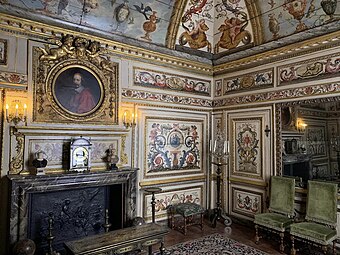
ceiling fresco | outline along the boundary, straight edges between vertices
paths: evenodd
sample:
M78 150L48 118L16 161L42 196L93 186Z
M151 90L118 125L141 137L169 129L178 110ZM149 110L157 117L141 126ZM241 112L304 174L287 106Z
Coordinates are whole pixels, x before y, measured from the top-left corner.
M36 21L44 21L44 17L58 21L64 24L70 24L80 27L101 31L106 34L111 34L113 39L117 35L143 45L153 45L157 47L172 49L182 52L199 55L204 53L206 57L215 54L221 54L226 55L242 51L274 41L280 41L282 46L285 41L292 43L287 37L303 32L305 37L312 37L314 33L305 33L324 26L328 26L322 33L339 30L340 4L335 0L268 0L264 1L258 0L133 0L0 0L2 6L0 10L15 14L15 10L19 10L23 13L29 13L30 17L38 17ZM304 39L303 36L294 38Z

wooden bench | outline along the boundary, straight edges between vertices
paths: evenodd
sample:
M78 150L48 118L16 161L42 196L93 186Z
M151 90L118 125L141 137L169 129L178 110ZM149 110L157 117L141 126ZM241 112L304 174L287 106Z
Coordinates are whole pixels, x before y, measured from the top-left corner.
M159 243L161 243L160 250L160 254L163 255L165 250L163 243L165 235L169 233L169 228L166 226L162 226L155 223L147 224L121 229L87 237L73 241L65 242L66 253L71 255L114 254L123 254L132 251L141 250L147 247L149 248L149 255L152 255L152 245Z

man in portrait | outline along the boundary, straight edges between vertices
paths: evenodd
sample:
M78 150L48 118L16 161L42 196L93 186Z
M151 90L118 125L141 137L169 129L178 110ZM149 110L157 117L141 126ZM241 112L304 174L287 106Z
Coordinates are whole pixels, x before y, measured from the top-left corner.
M83 77L81 73L78 72L73 75L74 94L71 98L70 107L71 111L77 113L85 113L90 111L94 108L96 104L90 88L86 87L84 87L83 82Z

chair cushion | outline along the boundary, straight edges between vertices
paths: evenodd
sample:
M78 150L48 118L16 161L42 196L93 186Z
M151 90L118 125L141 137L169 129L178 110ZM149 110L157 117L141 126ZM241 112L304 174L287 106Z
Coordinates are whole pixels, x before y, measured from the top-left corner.
M268 228L283 232L288 227L293 223L293 219L290 218L284 215L279 214L275 213L262 213L260 214L256 214L255 217L254 223Z
M295 223L291 225L290 230L290 234L294 236L295 236L315 242L323 245L327 245L337 237L337 233L336 230L321 224L316 223L312 222L303 222L299 223Z
M202 213L204 213L204 208L199 205L194 203L187 202L185 203L179 203L172 206L173 211L175 214L179 214L185 217L194 215Z

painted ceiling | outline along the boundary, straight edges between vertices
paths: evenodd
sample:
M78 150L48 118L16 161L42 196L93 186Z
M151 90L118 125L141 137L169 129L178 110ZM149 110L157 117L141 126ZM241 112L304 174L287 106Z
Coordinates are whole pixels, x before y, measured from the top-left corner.
M340 4L335 0L182 0L32 0L0 0L2 4L1 10L10 13L20 13L21 17L34 18L38 21L54 21L64 25L70 24L79 28L86 28L104 33L114 39L155 48L166 48L194 55L210 56L227 55L243 51L275 41L280 45L293 42L287 39L295 35L302 35L293 37L295 41L315 35L311 31L319 29L318 34L326 33L339 30Z

